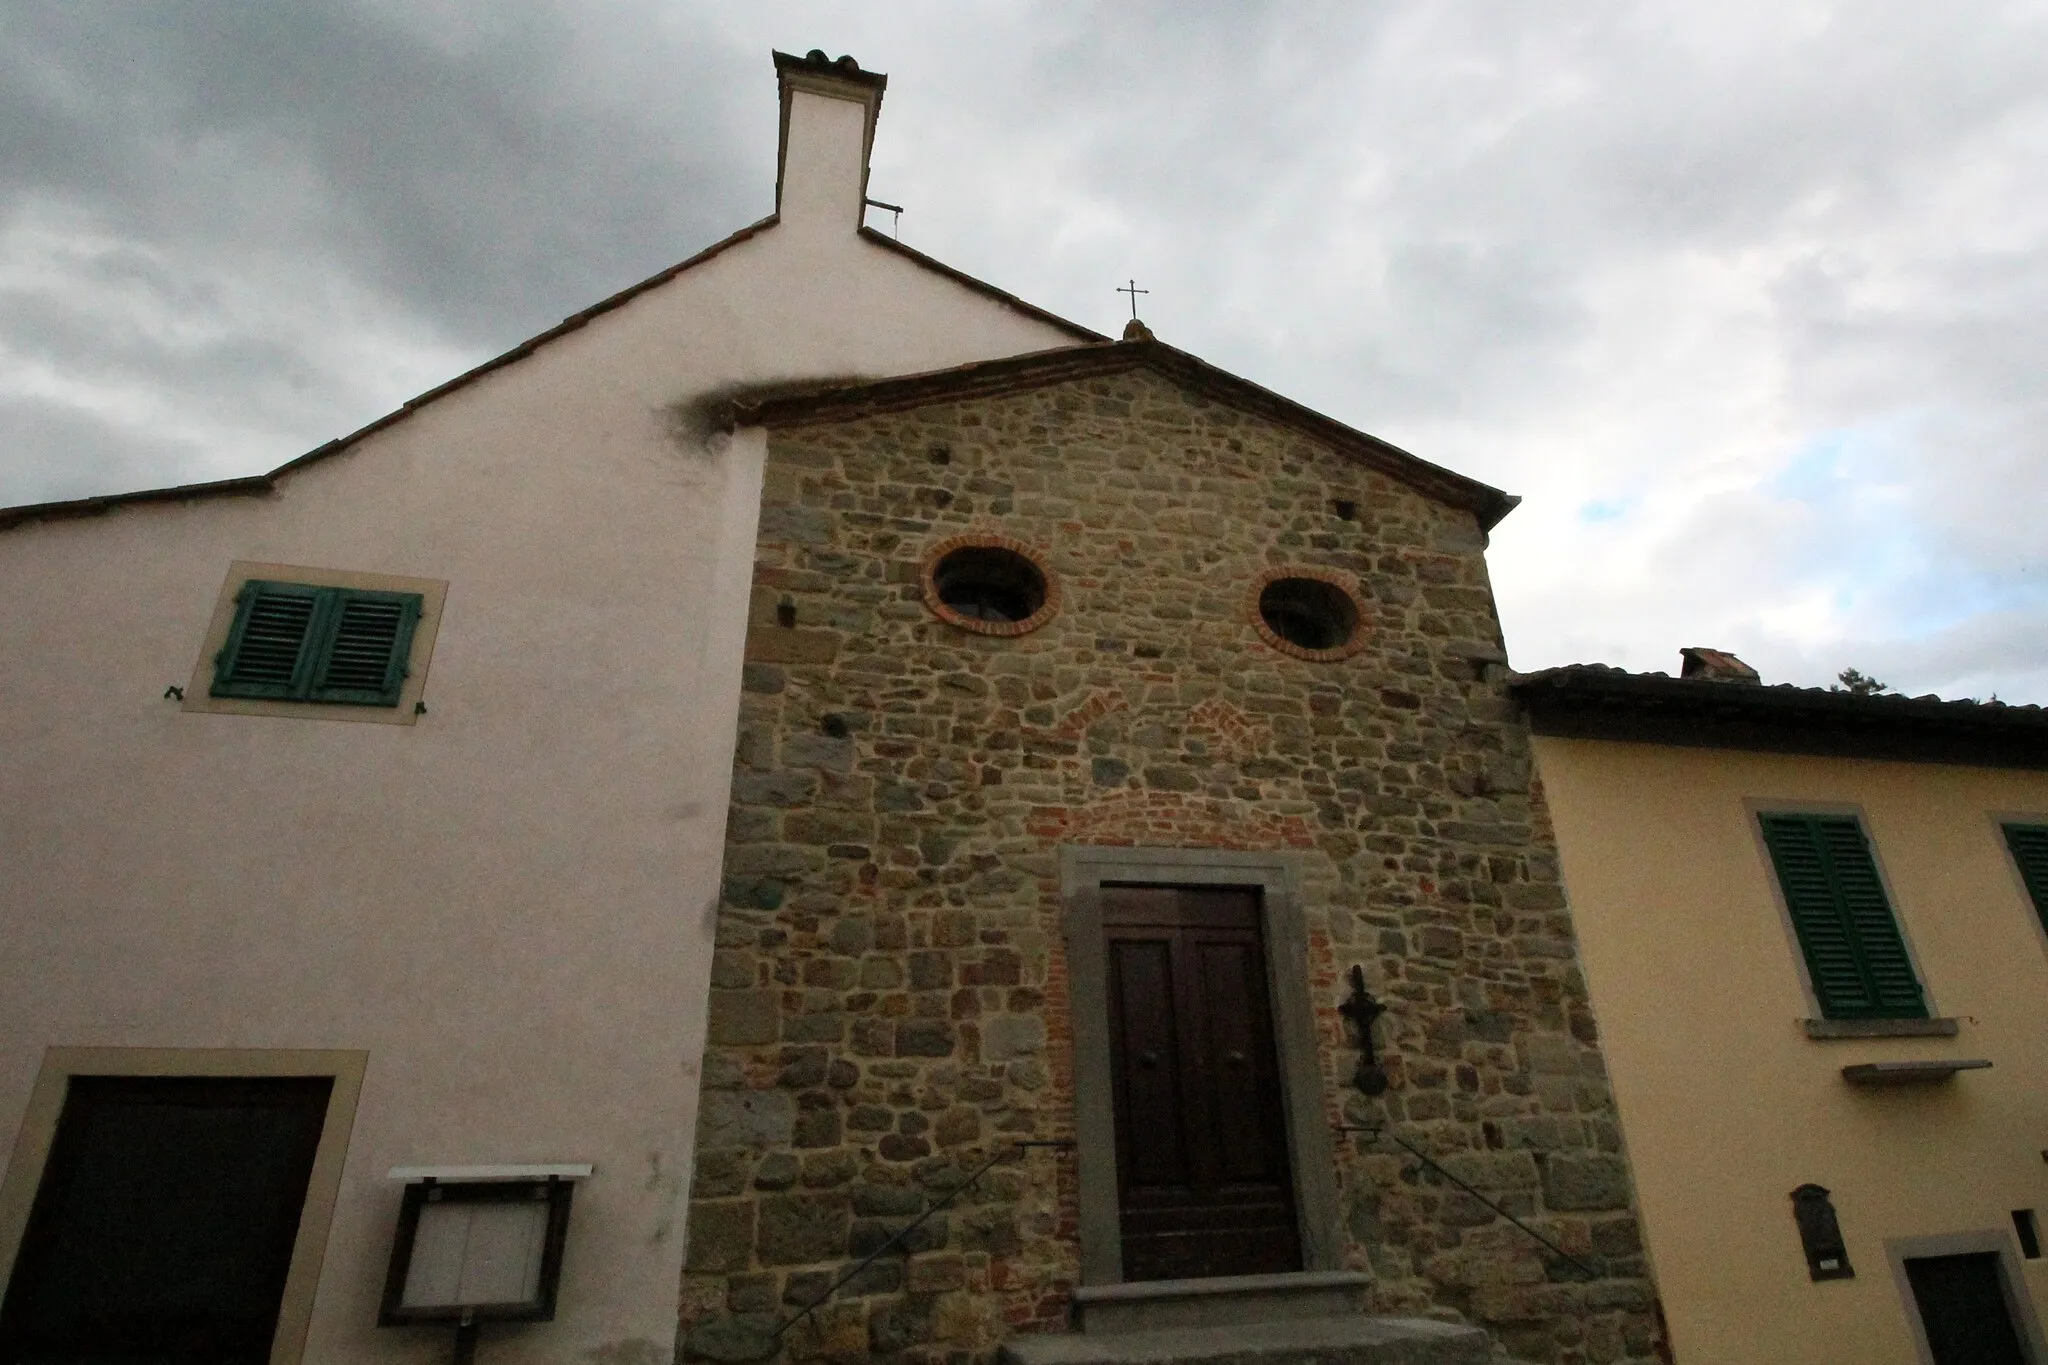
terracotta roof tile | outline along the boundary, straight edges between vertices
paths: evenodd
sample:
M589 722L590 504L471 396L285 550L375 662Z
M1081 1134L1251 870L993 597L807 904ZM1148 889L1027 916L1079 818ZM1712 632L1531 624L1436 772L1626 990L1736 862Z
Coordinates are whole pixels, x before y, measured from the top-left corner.
M1525 705L1537 734L1693 746L2048 770L2048 712L2036 705L1891 694L1861 695L1839 690L1782 684L1735 684L1711 678L1673 678L1661 672L1640 673L1592 662L1512 675L1508 689Z

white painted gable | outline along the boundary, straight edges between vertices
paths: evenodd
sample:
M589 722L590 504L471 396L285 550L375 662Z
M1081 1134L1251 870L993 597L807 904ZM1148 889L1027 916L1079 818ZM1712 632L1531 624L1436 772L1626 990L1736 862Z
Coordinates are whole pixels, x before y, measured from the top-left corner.
M441 1351L417 1330L374 1327L397 1204L392 1166L589 1161L596 1171L578 1187L557 1321L493 1333L483 1347L492 1360L666 1360L673 1343L706 998L763 447L691 425L690 405L716 389L790 377L900 374L1077 342L1089 335L861 232L859 220L878 88L812 67L782 72L786 119L778 215L687 269L573 323L254 493L52 509L0 533L0 1144L13 1142L48 1048L343 1049L367 1053L366 1079L320 1257L305 1360L414 1360ZM446 605L416 724L197 714L164 693L192 679L218 595L234 560L446 581ZM0 1202L0 1272L19 1232Z

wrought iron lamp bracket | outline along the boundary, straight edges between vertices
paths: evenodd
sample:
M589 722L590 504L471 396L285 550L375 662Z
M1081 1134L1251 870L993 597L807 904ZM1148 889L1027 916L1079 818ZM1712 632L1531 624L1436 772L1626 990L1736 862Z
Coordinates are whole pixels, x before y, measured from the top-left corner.
M1353 965L1350 970L1351 995L1337 1010L1357 1029L1360 1058L1353 1077L1353 1084L1366 1096L1379 1096L1389 1088L1389 1079L1385 1068L1378 1059L1373 1031L1374 1022L1389 1009L1368 992L1362 966Z

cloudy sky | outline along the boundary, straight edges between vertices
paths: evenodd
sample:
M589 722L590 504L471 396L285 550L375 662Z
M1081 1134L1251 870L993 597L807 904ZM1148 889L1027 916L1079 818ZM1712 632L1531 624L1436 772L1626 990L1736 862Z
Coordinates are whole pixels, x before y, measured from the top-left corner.
M1908 692L2048 702L2048 375L2048 3L1882 0L1225 2L718 3L696 0L294 0L294 4L0 0L0 505L229 476L270 468L765 214L772 204L776 120L769 49L842 51L891 76L870 190L904 206L903 240L1076 320L1113 331L1132 275L1160 337L1421 454L1526 497L1495 537L1492 566L1517 667L1589 660L1668 670L1691 643L1733 649L1775 681L1822 683L1852 664Z

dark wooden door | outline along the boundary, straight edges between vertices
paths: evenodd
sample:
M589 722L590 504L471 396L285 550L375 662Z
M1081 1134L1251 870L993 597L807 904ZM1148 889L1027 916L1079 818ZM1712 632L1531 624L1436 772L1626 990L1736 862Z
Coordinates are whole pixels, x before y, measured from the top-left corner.
M1996 1253L1981 1253L1906 1259L1905 1267L1935 1365L2025 1365L2026 1359L2004 1295Z
M1301 1260L1256 891L1230 888L1104 887L1102 893L1106 939L1124 1278L1128 1280L1211 1277L1301 1269Z
M123 1365L264 1365L270 1356L303 1205L333 1083L331 1078L74 1078L71 1083L0 1315L0 1361L8 1365L57 1365L61 1362L119 1362Z

